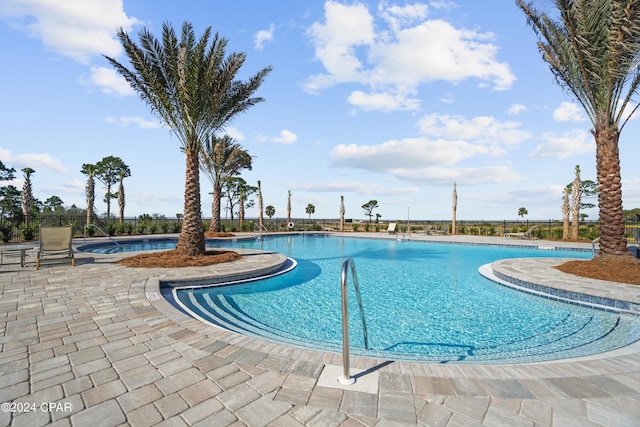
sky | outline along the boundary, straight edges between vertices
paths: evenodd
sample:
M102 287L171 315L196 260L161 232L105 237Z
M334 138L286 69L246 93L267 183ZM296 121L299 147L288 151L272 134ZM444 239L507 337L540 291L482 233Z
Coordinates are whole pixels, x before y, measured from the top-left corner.
M131 176L125 179L126 217L157 213L172 218L183 211L185 160L179 141L106 61L103 54L128 63L115 34L122 27L136 40L143 27L160 37L163 23L170 23L178 32L185 21L192 22L198 37L209 27L228 40L227 53L243 52L248 56L238 76L243 79L270 65L273 69L255 94L265 100L238 116L219 132L230 135L254 157L252 170L241 173L250 186L261 180L264 206L274 205L277 218L287 217L287 195L291 191L292 217L307 218L306 205L315 205L314 219L339 217L340 195L344 197L347 218L367 219L361 205L376 199L381 220L450 220L453 184L457 186L457 220L517 220L519 207L526 207L528 220L561 219L562 189L573 180L575 166L580 165L582 179L595 180L595 146L589 121L579 105L556 82L537 50L536 37L513 0L488 3L475 0L391 1L266 1L261 0L160 2L149 0L3 0L0 4L0 45L3 67L0 82L0 161L18 171L12 184L21 190L25 166L36 171L31 177L34 196L42 202L55 194L68 206L86 207L84 192L87 177L80 172L84 163L95 163L107 156L118 156L131 168ZM624 209L640 208L640 120L634 118L626 124L619 139ZM202 213L211 217L211 182L201 174ZM105 214L104 188L97 184L97 213ZM536 8L553 12L552 0L535 0ZM256 206L247 210L246 217L258 217ZM587 219L597 219L597 209L589 209Z

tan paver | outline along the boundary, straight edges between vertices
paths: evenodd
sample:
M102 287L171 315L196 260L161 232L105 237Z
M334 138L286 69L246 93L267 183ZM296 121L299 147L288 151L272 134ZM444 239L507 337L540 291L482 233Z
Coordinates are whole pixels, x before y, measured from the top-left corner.
M243 336L202 324L175 310L168 302L158 297L160 280L202 282L206 277L245 277L256 270L267 271L284 260L279 254L255 254L231 265L200 269L128 269L113 263L121 256L77 253L77 266L53 265L34 271L32 255L24 269L17 265L4 266L0 271L0 403L34 402L38 404L56 402L70 406L68 411L0 412L0 426L37 425L226 425L319 426L430 425L437 426L540 425L640 425L640 344L599 356L563 361L509 365L446 365L391 361L352 357L353 368L375 371L379 378L377 394L329 388L316 384L324 365L341 365L341 355L292 347ZM591 295L620 298L639 305L640 295L636 287L571 277L551 268L558 260L504 260L493 266L495 270L515 279L562 287ZM531 245L552 245L548 242L530 242L466 236L411 236L423 240L455 240L460 242Z

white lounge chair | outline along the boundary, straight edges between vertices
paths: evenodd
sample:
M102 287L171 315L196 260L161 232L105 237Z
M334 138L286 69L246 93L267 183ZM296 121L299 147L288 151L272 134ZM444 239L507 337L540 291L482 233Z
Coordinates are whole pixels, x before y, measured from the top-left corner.
M386 231L387 233L391 234L395 234L396 232L396 228L397 224L395 223L389 223L388 227Z
M56 259L71 259L71 266L75 266L75 261L72 246L72 226L54 227L46 227L40 226L39 242L40 242L37 256L36 265L36 269L39 269L41 261L45 258L52 257Z
M536 239L533 235L533 230L538 227L538 225L534 225L524 232L515 232L503 233L503 237L518 237L522 239Z

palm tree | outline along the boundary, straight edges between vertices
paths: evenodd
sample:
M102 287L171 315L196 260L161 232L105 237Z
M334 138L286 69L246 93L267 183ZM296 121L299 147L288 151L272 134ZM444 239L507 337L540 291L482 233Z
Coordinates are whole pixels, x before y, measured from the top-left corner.
M578 240L579 238L579 227L580 213L582 193L583 193L582 184L580 176L580 168L578 164L575 168L575 177L571 187L571 205L572 213L571 234L572 238Z
M640 50L640 0L555 0L560 16L560 21L555 20L521 0L516 1L526 15L528 22L539 38L538 46L558 84L569 92L583 107L593 127L592 132L596 145L596 161L600 226L600 247L599 256L628 256L622 208L621 178L618 143L621 131L638 106L631 104L632 97L640 84L638 61Z
M518 216L521 216L521 220L524 221L524 216L528 214L528 210L524 207L520 207L518 211Z
M186 168L183 223L176 250L179 254L194 256L206 253L201 213L199 170L199 154L205 141L226 125L238 115L264 99L252 96L272 69L268 66L244 81L235 79L246 58L245 53L233 53L225 57L225 51L228 41L216 34L212 37L210 27L206 29L200 39L196 40L192 24L184 22L179 40L171 24L163 24L161 41L152 35L147 28L142 29L139 34L141 47L132 41L122 27L117 35L133 68L128 68L110 57L105 57L149 106L151 110L161 118L180 142L182 151L186 154Z
M261 188L261 183L259 179L257 182L258 208L259 210L259 228L262 229L263 227L263 198Z
M291 192L292 191L288 190L287 209L287 225L291 224L291 208L292 210L291 203Z
M313 204L309 203L306 208L306 212L309 216L309 220L311 220L311 216L314 212L315 214L315 207Z
M275 207L271 205L268 205L265 209L265 214L271 219L274 214L275 216Z
M119 174L119 188L117 193L118 197L119 211L119 221L121 224L124 223L125 197L125 195L123 182L124 178L130 176L130 171L127 175L127 171L121 170Z
M25 217L25 227L29 227L31 218L31 214L33 203L33 197L32 188L31 184L30 177L36 171L32 169L27 167L22 169L25 179L23 184L23 188L21 196L21 205L23 213Z
M340 197L340 211L339 209L340 217L340 231L343 232L344 230L345 214L344 197L342 194Z
M565 240L570 239L570 228L569 223L570 209L569 196L570 190L568 185L563 190L563 201L561 210L563 215L563 230L562 239Z
M95 178L94 178L96 169L95 165L91 164L83 164L80 172L88 176L88 178L85 187L85 192L87 207L87 214L86 225L91 224L93 217L94 213L95 193Z
M204 143L200 152L200 168L209 179L212 184L213 188L212 217L209 228L209 232L217 232L221 231L221 201L223 189L229 180L240 173L241 168L251 170L252 166L252 159L246 150L243 149L241 145L235 142L233 138L227 135L220 137L213 136Z

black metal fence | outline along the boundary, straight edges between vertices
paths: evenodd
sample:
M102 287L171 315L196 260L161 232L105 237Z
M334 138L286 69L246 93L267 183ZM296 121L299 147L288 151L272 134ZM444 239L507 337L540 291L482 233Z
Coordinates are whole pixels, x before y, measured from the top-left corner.
M72 225L75 236L85 235L90 236L107 234L111 236L176 233L180 232L181 222L177 217L173 219L160 216L147 216L125 218L122 224L116 219L94 218L91 226L86 226L86 216L58 214L42 214L33 218L30 227L4 219L0 220L0 238L6 242L38 239L38 225L57 226ZM562 238L564 224L559 220L534 221L479 220L457 220L455 234L486 236L501 236L505 233L526 232L533 226L537 226L532 232L536 238L558 240ZM343 231L358 232L378 232L386 230L390 222L396 222L398 232L424 233L429 230L452 233L451 220L388 220L376 222L361 221L346 219ZM338 231L340 227L339 219L292 218L289 222L286 218L264 218L263 224L268 231ZM240 225L238 220L221 219L222 229L229 232L248 231L258 231L257 218L251 218ZM591 241L599 237L599 223L595 221L588 221L579 224L579 240ZM629 219L625 223L625 230L629 244L640 244L640 221ZM203 222L206 231L209 226L210 219L204 218Z

